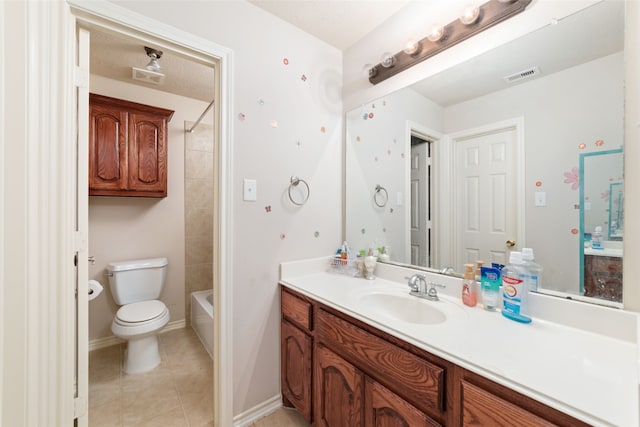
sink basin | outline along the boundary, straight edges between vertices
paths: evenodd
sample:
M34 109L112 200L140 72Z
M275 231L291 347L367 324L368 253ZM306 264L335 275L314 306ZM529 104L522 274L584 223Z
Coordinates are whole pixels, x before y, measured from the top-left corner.
M408 323L428 325L441 323L447 320L447 315L436 306L437 302L429 302L407 294L377 293L370 293L361 296L359 302L369 311Z

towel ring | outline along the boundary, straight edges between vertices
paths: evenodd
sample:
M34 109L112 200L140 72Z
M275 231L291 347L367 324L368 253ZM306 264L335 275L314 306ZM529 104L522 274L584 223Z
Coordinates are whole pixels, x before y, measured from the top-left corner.
M307 201L310 195L310 189L308 184L305 180L301 179L296 176L291 176L290 180L290 184L288 190L288 194L289 198L293 204L300 206L304 205ZM301 182L306 188L306 195L301 202L296 201L292 195L292 188L297 187Z
M378 184L375 188L375 192L373 198L376 205L376 206L381 207L385 207L388 201L388 193L386 189L380 185ZM382 194L383 199L384 200L380 201L378 196L381 195Z

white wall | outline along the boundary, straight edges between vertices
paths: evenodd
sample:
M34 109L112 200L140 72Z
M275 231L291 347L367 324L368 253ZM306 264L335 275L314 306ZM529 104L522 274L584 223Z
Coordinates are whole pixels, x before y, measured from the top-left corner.
M235 1L199 2L160 1L149 8L149 3L132 1L117 4L212 41L234 50L234 71L233 174L233 283L222 284L233 288L233 342L234 414L238 414L278 394L280 378L278 264L282 261L330 254L341 244L342 121L341 82L342 59L340 51L248 3ZM296 175L310 183L311 195L306 205L295 208L286 196L291 175ZM242 202L242 178L256 179L257 183L257 202ZM271 121L277 121L278 128L271 127Z
M89 304L89 340L111 337L111 323L118 308L112 298L104 272L109 262L166 256L169 261L166 284L161 298L170 310L171 322L185 319L185 215L184 200L185 178L184 122L196 120L207 106L207 102L192 99L91 74L90 89L93 93L172 110L174 114L168 125L168 196L163 198L113 197L94 196L89 198L89 253L95 257L96 263L89 268L89 278L97 280L105 286L105 292ZM213 117L208 117L203 120L212 122Z
M545 267L543 280L557 290L577 292L576 286L579 282L579 235L571 232L579 229L578 190L565 183L564 172L570 173L573 167L578 167L579 154L618 148L623 144L623 53L618 53L548 76L543 76L521 85L446 108L444 114L444 132L451 133L520 116L524 116L525 142L525 246L534 248L537 262ZM547 192L547 207L534 207L534 193L539 191ZM596 145L596 140L602 140L604 145ZM548 97L556 93L558 97Z

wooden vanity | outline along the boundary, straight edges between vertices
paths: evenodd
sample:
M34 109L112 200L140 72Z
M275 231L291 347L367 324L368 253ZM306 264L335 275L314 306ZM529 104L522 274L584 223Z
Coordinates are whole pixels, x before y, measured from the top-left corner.
M417 347L322 303L281 285L281 385L284 405L296 408L308 421L316 426L487 426L584 426L588 424Z

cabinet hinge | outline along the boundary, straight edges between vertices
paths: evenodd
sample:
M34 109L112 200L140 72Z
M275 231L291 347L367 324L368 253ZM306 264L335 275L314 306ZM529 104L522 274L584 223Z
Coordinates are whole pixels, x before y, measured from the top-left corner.
M74 418L79 418L85 415L87 411L87 399L83 397L78 397L74 398Z
M76 65L75 70L74 82L77 87L86 88L88 88L89 84L89 73L87 69L77 66Z

